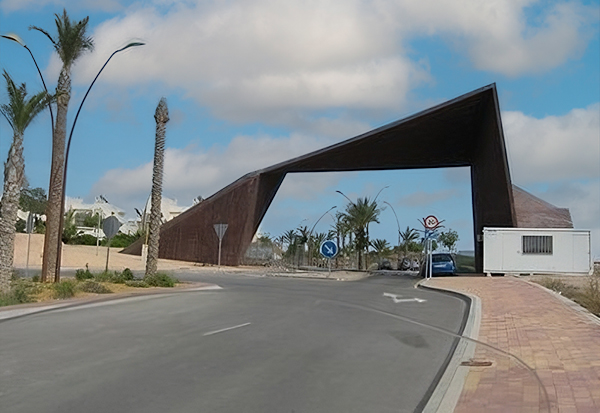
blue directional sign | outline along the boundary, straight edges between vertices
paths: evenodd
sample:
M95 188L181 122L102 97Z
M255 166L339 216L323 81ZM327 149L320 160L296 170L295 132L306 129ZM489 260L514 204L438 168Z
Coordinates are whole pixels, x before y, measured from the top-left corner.
M336 256L338 252L338 247L336 243L334 241L330 240L325 240L321 245L319 250L322 256L326 258L332 258Z

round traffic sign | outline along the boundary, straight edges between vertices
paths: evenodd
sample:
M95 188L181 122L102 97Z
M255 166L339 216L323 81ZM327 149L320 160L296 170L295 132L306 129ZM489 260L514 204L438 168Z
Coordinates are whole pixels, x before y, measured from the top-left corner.
M425 227L429 229L434 229L439 225L439 221L438 220L435 216L431 215L427 217L424 220Z
M325 240L320 246L319 250L322 256L326 258L332 258L336 256L338 252L338 247L336 243L334 241L330 240Z
M109 239L116 235L118 233L119 229L121 226L121 224L117 218L118 217L112 216L107 217L109 218L104 219L102 227L104 233L107 238Z

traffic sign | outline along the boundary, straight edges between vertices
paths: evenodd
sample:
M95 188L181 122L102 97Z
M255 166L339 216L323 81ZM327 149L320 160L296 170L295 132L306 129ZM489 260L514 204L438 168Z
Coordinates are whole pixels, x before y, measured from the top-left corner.
M325 240L320 246L319 250L321 254L322 255L326 258L332 258L336 256L338 252L338 247L336 243L334 241L330 240Z
M435 216L431 215L427 217L424 220L425 227L429 229L435 229L438 227L439 223L438 219Z
M110 216L104 220L102 226L103 231L105 235L108 239L110 239L115 236L118 232L120 227L121 227L121 224L117 218L118 217L112 216Z
M219 240L222 240L228 227L228 224L218 223L220 224L214 224L214 228Z

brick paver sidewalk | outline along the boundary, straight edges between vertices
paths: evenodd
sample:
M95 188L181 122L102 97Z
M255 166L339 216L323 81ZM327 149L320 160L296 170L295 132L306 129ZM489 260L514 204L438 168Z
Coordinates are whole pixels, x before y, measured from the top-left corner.
M481 298L482 316L478 340L517 356L535 371L546 389L552 412L600 412L600 323L595 322L592 317L574 309L553 293L514 277L454 277L432 279L426 284L433 287L453 289L475 295ZM455 412L499 412L546 411L536 378L517 362L499 353L477 345L473 361L492 362L491 366L461 367L469 369Z

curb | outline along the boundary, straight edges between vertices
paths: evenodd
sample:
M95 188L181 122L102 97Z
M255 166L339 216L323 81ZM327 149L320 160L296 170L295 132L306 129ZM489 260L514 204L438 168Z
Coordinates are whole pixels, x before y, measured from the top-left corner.
M37 303L26 304L16 306L19 308L0 308L0 323L12 319L23 317L29 315L37 314L59 309L82 307L89 305L97 304L130 298L145 297L156 295L179 293L198 291L217 290L223 288L215 284L208 284L200 286L195 285L185 288L172 289L162 288L149 291L132 292L112 294L82 298L71 299L51 304Z
M451 412L455 409L463 389L465 381L470 369L469 367L460 368L463 360L472 358L474 354L476 346L474 342L466 340L460 340L455 349L454 353L443 374L422 412L425 413L434 413L438 412L442 413ZM453 289L436 287L425 285L428 280L424 279L415 284L415 288L420 287L434 290L445 291L464 296L470 298L470 303L469 314L463 331L461 336L477 340L481 322L482 309L481 311L481 301L479 297Z

